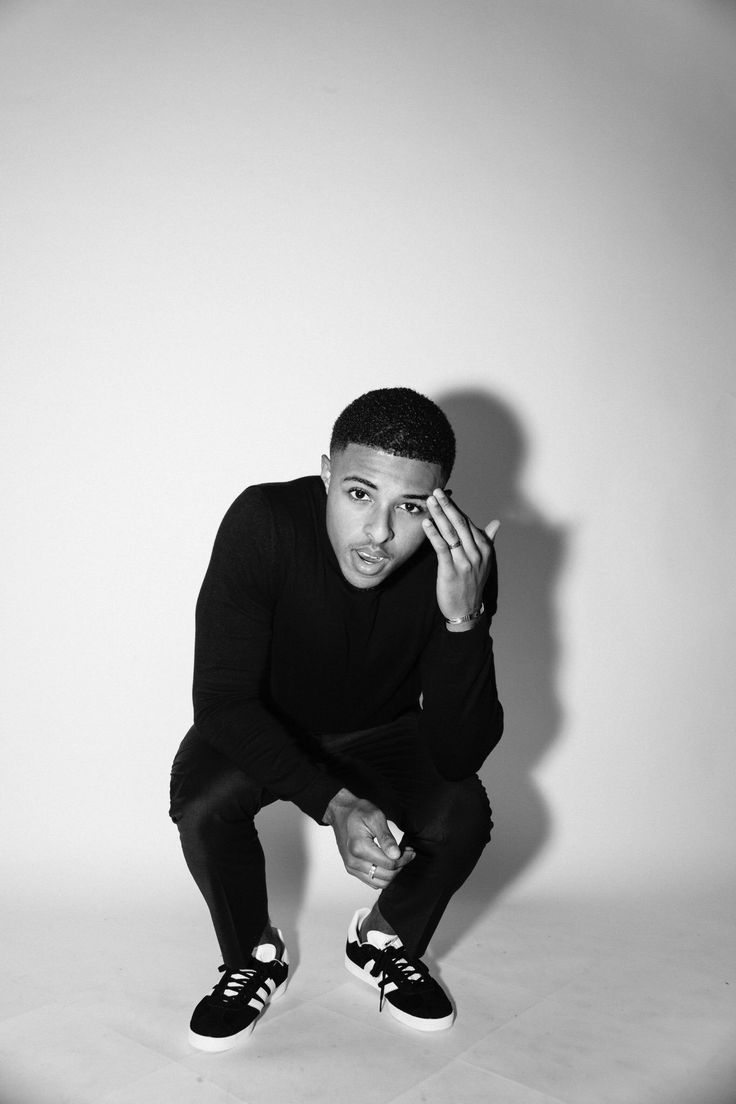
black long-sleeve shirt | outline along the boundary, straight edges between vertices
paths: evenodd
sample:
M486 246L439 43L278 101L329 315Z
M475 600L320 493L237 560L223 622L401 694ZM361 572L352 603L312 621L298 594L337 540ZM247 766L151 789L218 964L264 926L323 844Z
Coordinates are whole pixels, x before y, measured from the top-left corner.
M323 734L350 732L387 723L422 704L418 728L440 773L453 780L475 772L501 737L504 715L498 699L489 623L496 608L497 580L495 561L484 595L484 622L463 633L448 632L436 601L437 558L429 542L384 581L371 589L356 588L343 577L326 531L326 493L319 476L309 476L289 482L250 486L235 500L221 523L197 604L193 699L196 731L275 795L292 801L318 822L342 783L316 764L309 742Z

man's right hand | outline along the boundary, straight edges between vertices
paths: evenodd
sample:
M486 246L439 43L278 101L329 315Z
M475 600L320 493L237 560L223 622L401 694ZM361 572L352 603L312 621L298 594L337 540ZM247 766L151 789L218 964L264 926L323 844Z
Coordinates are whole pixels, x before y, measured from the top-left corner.
M347 872L374 889L382 889L389 885L398 872L415 857L415 852L409 848L402 853L396 840L389 829L387 819L380 809L367 800L358 798L344 787L331 800L324 814L323 822L332 826L343 862ZM372 879L371 870L375 867Z

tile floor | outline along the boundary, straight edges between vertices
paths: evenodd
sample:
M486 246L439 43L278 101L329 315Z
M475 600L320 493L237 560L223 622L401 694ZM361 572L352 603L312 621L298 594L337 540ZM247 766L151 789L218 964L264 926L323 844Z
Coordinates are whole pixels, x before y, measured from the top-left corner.
M378 1013L376 995L343 972L341 943L352 900L340 914L306 909L291 926L287 907L280 918L297 963L286 995L269 1010L243 1049L212 1057L191 1050L186 1042L187 1015L218 977L209 926L194 896L166 910L144 900L77 909L40 903L16 907L0 946L0 1104L389 1104L736 1104L736 929L725 903L558 900L508 897L483 913L469 896L456 901L436 939L431 959L460 1008L455 1028L435 1036L419 1035Z

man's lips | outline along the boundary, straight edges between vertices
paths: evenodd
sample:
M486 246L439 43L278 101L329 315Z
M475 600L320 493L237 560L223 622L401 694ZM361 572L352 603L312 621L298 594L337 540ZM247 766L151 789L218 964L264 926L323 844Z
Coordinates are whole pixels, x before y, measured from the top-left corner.
M380 550L375 550L363 547L359 547L353 549L357 556L365 563L374 566L387 561L391 558L386 553Z

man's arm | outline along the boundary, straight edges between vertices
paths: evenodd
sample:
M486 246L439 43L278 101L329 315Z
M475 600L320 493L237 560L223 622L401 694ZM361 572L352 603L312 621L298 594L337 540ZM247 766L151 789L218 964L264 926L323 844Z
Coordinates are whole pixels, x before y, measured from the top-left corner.
M476 773L503 733L503 711L498 698L492 644L489 634L489 626L497 604L497 570L494 542L500 523L494 520L482 531L441 490L427 501L431 517L424 522L426 534L437 555L437 581L436 594L439 613L437 627L421 661L421 679L423 694L421 729L438 770L447 778L458 779ZM477 613L482 604L485 610L481 616L456 624L447 624L445 618L457 619Z
M293 802L320 824L329 801L341 789L341 782L318 768L264 702L268 680L273 608L279 589L278 553L270 507L259 488L249 488L232 505L220 526L197 604L193 693L195 725L198 733L272 793Z

